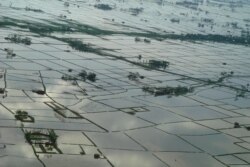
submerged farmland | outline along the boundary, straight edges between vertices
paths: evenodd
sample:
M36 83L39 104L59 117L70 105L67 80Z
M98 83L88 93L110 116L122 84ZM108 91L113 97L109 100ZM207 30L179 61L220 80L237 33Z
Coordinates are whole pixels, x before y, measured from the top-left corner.
M0 167L150 167L246 167L250 165L250 32L250 2L246 0L98 0L0 0L0 7Z

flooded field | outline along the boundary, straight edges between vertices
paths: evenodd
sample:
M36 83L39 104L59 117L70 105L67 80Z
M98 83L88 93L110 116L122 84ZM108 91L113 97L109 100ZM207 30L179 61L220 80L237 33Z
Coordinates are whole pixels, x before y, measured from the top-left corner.
M250 9L250 0L244 0L92 0L0 0L0 152L0 167L203 167L250 167L250 162Z

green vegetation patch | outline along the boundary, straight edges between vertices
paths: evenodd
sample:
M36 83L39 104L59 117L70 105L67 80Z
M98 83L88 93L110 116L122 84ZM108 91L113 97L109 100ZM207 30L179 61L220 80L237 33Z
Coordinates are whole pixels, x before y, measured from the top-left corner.
M113 9L110 5L106 4L98 4L94 5L95 8L103 10L112 10Z
M43 13L45 12L40 9L36 9L27 7L25 9L26 11L30 11L39 13Z
M170 63L166 61L158 60L149 60L148 65L147 63L148 67L149 67L153 69L162 69L160 68L165 69L169 66Z
M85 81L87 79L93 82L97 81L96 80L96 74L91 72L88 73L84 70L83 70L78 74L79 78L80 76L82 80L83 79Z
M184 95L193 91L192 88L185 87L183 86L172 87L168 86L164 87L155 87L145 86L141 89L145 92L147 92L156 96L161 96L165 95L174 96Z
M69 46L70 46L74 49L79 51L88 52L95 52L97 49L92 48L89 44L85 44L81 41L79 40L65 39L63 40L69 44Z
M128 79L134 81L139 81L139 79L144 79L145 77L140 75L138 72L134 73L135 72L129 72Z
M54 131L55 130L47 130L46 132L38 131L25 131L25 137L27 141L31 144L42 143L49 143L53 145L56 145L57 143L57 139L58 137Z
M35 90L37 89L31 91L34 93L38 93L36 94L43 95L47 93L43 90Z
M12 34L8 35L8 37L5 37L5 40L8 40L14 43L21 43L27 45L31 45L31 38L25 37L23 37L17 34Z
M22 122L35 122L35 121L34 117L33 117L29 115L28 114L26 111L21 110L17 110L15 116L16 119Z

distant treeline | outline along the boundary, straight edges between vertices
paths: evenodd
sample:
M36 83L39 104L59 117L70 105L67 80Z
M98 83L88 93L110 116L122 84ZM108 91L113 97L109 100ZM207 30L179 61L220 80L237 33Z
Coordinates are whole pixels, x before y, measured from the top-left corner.
M203 41L223 43L243 45L250 45L250 35L244 36L234 36L230 35L212 34L176 34L158 33L150 31L134 32L113 31L109 30L101 29L93 26L80 23L74 21L64 20L66 24L55 23L50 21L47 22L51 24L43 24L35 22L31 23L23 20L19 20L10 18L5 18L0 21L0 27L6 27L13 26L29 30L34 33L41 35L46 35L52 33L81 33L98 36L113 35L117 34L130 36L137 37L145 37L157 40L173 39L174 40L189 41L193 42L198 41Z

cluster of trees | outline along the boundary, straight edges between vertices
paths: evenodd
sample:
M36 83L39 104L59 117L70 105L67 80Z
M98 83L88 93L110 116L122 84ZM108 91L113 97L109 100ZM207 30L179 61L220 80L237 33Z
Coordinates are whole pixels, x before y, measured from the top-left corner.
M5 37L5 40L8 40L15 43L22 43L26 45L30 45L31 43L31 38L25 37L21 37L20 35L16 34L12 34L8 35L8 37Z
M192 92L192 89L187 87L182 86L172 87L168 86L164 87L151 87L145 86L141 89L145 92L148 92L156 96L160 96L164 95L175 96L184 95L190 92Z
M97 4L95 5L94 6L94 7L99 9L106 10L112 10L113 9L110 5L106 4Z

